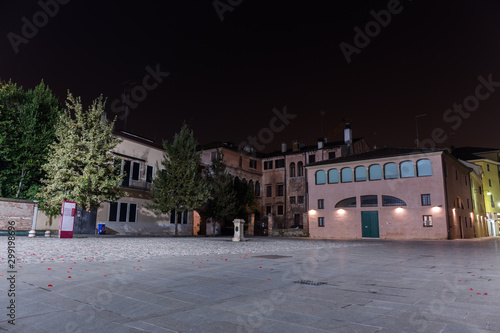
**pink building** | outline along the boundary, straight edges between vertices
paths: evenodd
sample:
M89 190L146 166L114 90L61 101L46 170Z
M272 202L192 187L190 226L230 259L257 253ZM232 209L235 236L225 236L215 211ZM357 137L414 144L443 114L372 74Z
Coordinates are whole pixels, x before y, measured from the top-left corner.
M315 238L357 239L363 238L398 239L431 239L470 238L474 237L474 228L477 219L474 215L473 211L470 181L470 169L444 151L407 148L383 148L367 152L316 163L306 167L309 195L308 216L310 237Z

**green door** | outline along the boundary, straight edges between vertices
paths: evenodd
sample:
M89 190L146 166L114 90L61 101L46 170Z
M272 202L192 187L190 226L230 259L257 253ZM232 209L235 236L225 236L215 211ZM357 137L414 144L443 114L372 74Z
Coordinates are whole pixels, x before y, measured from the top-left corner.
M361 212L362 222L362 237L371 238L379 238L379 229L378 212L376 211L363 211Z

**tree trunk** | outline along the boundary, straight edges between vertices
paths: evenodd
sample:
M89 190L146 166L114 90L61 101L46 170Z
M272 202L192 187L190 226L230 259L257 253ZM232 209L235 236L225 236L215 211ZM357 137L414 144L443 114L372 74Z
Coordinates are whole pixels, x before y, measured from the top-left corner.
M20 193L23 181L26 174L26 170L24 168L21 173L21 178L18 185L18 189L16 194L16 198L18 198Z

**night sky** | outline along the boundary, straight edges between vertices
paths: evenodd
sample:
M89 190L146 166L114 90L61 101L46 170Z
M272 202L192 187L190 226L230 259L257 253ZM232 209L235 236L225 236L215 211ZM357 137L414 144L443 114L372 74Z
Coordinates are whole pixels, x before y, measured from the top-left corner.
M420 139L429 145L431 140L440 147L459 146L500 147L500 2L496 0L466 1L300 1L222 0L215 2L220 8L218 14L213 1L126 1L112 2L73 0L54 8L55 0L41 0L50 4L51 15L46 15L38 1L0 1L1 31L0 36L0 79L11 80L31 89L43 79L63 101L67 90L82 98L85 105L101 94L108 98L107 113L110 118L118 115L117 127L154 140L170 139L185 121L193 129L199 142L230 141L238 144L270 127L275 109L290 114L289 124L283 127L279 121L273 124L280 128L263 146L264 151L278 150L282 141L302 140L312 145L319 136L327 135L345 119L350 119L354 137L363 136L371 146L416 146L415 115L428 114L418 118ZM120 96L125 92L135 92L138 102L132 99L127 117ZM369 35L364 40L354 29L366 34L367 23ZM37 32L26 27L34 22L38 22ZM340 46L350 51L349 64ZM148 72L162 72L157 81ZM383 22L375 24L374 13ZM333 139L343 139L341 133Z

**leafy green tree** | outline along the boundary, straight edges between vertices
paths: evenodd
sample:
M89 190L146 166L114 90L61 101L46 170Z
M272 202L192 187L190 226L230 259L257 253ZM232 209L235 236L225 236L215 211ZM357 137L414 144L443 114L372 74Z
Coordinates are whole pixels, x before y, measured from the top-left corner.
M236 178L233 184L234 191L236 194L235 212L234 215L235 217L243 219L247 219L249 213L255 211L256 207L255 206L255 200L254 189L250 187L246 181L242 181Z
M49 146L55 139L55 126L62 111L59 101L53 94L49 87L42 82L32 90L24 91L22 87L10 81L6 83L0 82L0 196L28 199L34 199L39 188L44 174L41 166L47 162Z
M209 187L202 177L201 166L201 153L197 150L198 144L194 137L193 132L184 124L179 133L176 133L173 141L170 145L166 140L163 144L165 151L163 159L161 163L165 171L162 171L157 165L157 170L153 184L152 191L152 203L148 206L156 212L165 214L175 210L179 212L187 212L199 208L205 204L209 196ZM178 236L178 222L175 218L175 236Z
M204 217L211 218L216 221L220 221L232 216L235 216L237 212L237 194L234 187L234 180L233 176L227 173L225 164L223 161L223 152L218 149L216 155L216 157L208 170L206 178L210 188L210 197L203 212ZM215 235L215 223L213 223L213 235Z
M69 92L66 104L67 108L61 116L56 129L56 141L50 146L51 150L48 161L43 167L47 174L40 195L41 207L50 215L57 215L60 211L63 200L76 201L78 206L90 211L98 208L102 202L116 200L122 196L120 189L121 176L117 173L113 164L113 155L111 151L121 141L111 133L115 122L110 122L102 116L105 106L105 101L102 96L96 99L88 109L84 111L79 97L76 98Z

